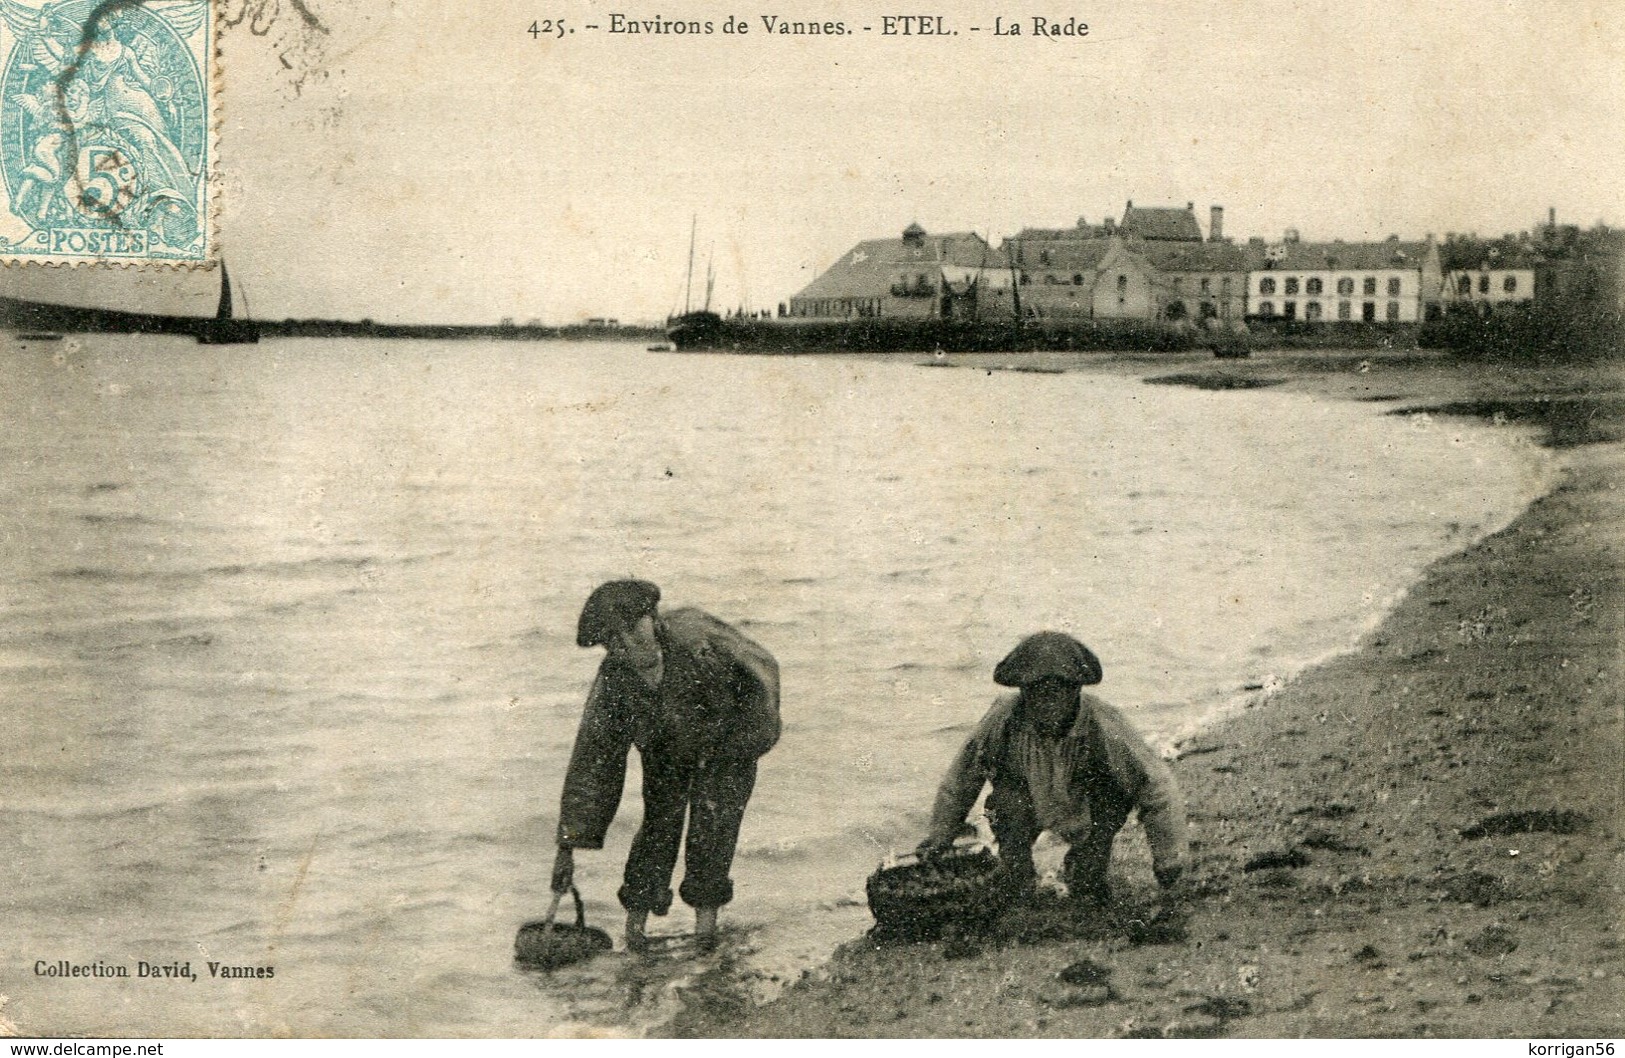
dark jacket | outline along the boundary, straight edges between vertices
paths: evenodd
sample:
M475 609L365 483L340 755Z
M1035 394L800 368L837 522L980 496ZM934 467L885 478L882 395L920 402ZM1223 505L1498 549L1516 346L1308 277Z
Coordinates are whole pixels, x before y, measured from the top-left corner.
M605 657L588 695L562 791L558 844L576 848L599 849L621 800L629 749L635 745L645 762L659 757L693 764L710 759L755 759L766 753L780 738L778 663L765 649L718 619L696 608L681 608L662 614L657 629L665 665L659 691L650 690L629 667Z

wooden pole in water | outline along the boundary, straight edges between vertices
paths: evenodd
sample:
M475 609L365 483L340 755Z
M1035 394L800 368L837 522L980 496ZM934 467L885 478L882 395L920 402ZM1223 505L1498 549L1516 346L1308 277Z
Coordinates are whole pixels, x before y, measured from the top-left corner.
M1016 254L1011 254L1007 249L1007 259L1009 260L1012 289L1012 307L1014 319L1018 330L1021 323L1022 314L1019 293L1019 276L1016 263L1016 259L1020 252L1020 244L1016 243Z

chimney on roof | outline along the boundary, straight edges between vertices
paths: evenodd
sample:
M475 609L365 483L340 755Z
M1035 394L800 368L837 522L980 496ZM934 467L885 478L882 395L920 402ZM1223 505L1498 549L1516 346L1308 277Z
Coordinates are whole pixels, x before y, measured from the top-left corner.
M1548 229L1556 230L1556 212L1555 207L1549 207Z
M1222 242L1223 234L1223 206L1213 204L1210 208L1210 225L1209 242Z
M1289 244L1297 244L1300 240L1299 230L1295 228L1289 228L1284 230L1283 238L1283 242Z
M1188 201L1187 206L1187 212L1194 213L1194 201Z
M1107 217L1103 221L1103 229L1106 235L1110 236L1116 232L1116 223L1113 218Z
M1133 205L1132 200L1127 200L1125 209L1132 209ZM1554 217L1555 215L1555 209L1554 211Z

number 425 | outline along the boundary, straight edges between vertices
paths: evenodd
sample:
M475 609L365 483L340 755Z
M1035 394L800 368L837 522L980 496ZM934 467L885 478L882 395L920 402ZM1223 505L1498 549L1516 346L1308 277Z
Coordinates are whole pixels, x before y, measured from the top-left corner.
M568 32L563 20L544 19L533 21L527 32L535 39L543 35L562 37Z

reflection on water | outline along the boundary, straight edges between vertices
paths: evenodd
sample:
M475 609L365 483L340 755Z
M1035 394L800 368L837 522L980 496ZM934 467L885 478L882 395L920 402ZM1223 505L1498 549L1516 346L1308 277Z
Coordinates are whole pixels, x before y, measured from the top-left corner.
M94 338L50 354L9 347L0 368L0 531L5 592L0 608L0 772L5 788L0 904L16 936L2 989L25 1031L134 1035L537 1035L580 1022L629 1030L661 1020L691 978L689 963L609 956L545 979L513 970L513 929L544 909L558 786L596 654L573 647L577 607L599 580L632 574L658 581L672 604L701 604L773 649L783 666L785 737L764 764L741 841L726 951L706 961L714 1002L770 990L867 925L861 881L879 858L918 839L939 770L992 696L991 666L1020 636L1045 626L1074 632L1104 659L1103 693L1164 740L1238 692L1346 645L1436 556L1509 519L1541 486L1544 458L1506 431L1385 419L1370 408L1271 393L1205 393L1089 376L921 370L907 363L649 354L629 346L285 341L228 353L160 339ZM34 960L274 964L273 980L54 982L33 975ZM638 810L636 767L607 850L577 859L592 922L618 928L613 892ZM692 920L681 907L655 928L681 934Z

